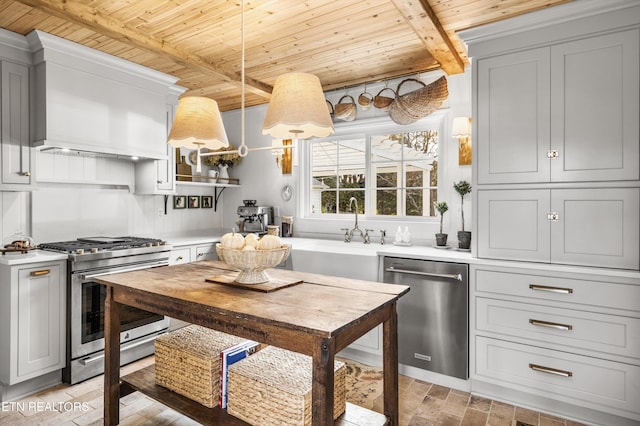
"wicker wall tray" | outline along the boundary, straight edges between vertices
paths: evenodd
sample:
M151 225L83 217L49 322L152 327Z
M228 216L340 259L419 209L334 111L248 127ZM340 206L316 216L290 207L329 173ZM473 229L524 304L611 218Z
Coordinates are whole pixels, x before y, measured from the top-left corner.
M262 292L272 292L284 288L300 284L303 280L282 277L278 277L277 270L271 269L269 272L270 281L257 284L245 284L236 282L235 280L239 272L230 272L225 274L214 276L209 278L205 278L205 281L221 284Z

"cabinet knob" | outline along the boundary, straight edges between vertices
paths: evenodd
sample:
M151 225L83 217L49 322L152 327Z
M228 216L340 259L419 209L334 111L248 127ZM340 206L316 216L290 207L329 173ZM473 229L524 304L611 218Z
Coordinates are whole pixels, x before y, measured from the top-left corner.
M30 176L30 172L28 171L24 171L26 172L22 172L21 175L24 176L28 177Z
M558 150L549 150L547 153L548 160L549 159L556 159L559 157L559 153Z
M178 256L176 259L176 261L180 261L183 260L183 256Z
M555 222L557 222L559 221L559 217L558 213L555 212L551 212L547 214L547 220Z

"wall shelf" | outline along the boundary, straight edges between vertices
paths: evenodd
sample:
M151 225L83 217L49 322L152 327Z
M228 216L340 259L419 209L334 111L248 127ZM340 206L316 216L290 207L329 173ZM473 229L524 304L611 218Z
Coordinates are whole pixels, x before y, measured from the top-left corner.
M218 202L225 188L237 188L242 186L239 183L239 179L229 178L230 183L214 183L208 182L180 181L176 181L176 186L191 187L210 187L214 188L214 211L217 211ZM189 177L198 179L205 178L205 176L189 176ZM178 177L182 177L185 175L175 175Z

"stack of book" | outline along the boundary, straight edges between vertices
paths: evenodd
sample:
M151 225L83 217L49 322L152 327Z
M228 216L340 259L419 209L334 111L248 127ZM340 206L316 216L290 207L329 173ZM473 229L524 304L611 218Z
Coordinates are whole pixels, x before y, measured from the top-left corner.
M254 353L260 348L260 343L250 340L246 340L220 351L220 358L221 356L220 364L221 370L220 375L220 391L219 406L224 409L227 407L228 395L227 389L228 381L228 367Z

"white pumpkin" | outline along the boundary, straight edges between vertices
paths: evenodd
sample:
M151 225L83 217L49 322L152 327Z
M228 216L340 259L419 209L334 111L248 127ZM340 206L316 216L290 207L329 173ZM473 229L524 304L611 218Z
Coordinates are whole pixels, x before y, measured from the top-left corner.
M242 249L244 251L254 251L257 249L253 246L249 245L245 245Z
M273 235L265 235L259 240L257 248L259 250L270 250L280 248L282 245L281 239L277 236Z
M259 239L258 235L254 233L250 233L245 236L244 241L245 247L248 246L255 248L257 247Z
M221 245L226 248L239 250L243 248L245 244L244 241L244 237L238 233L233 232L229 233L223 235L221 239Z

